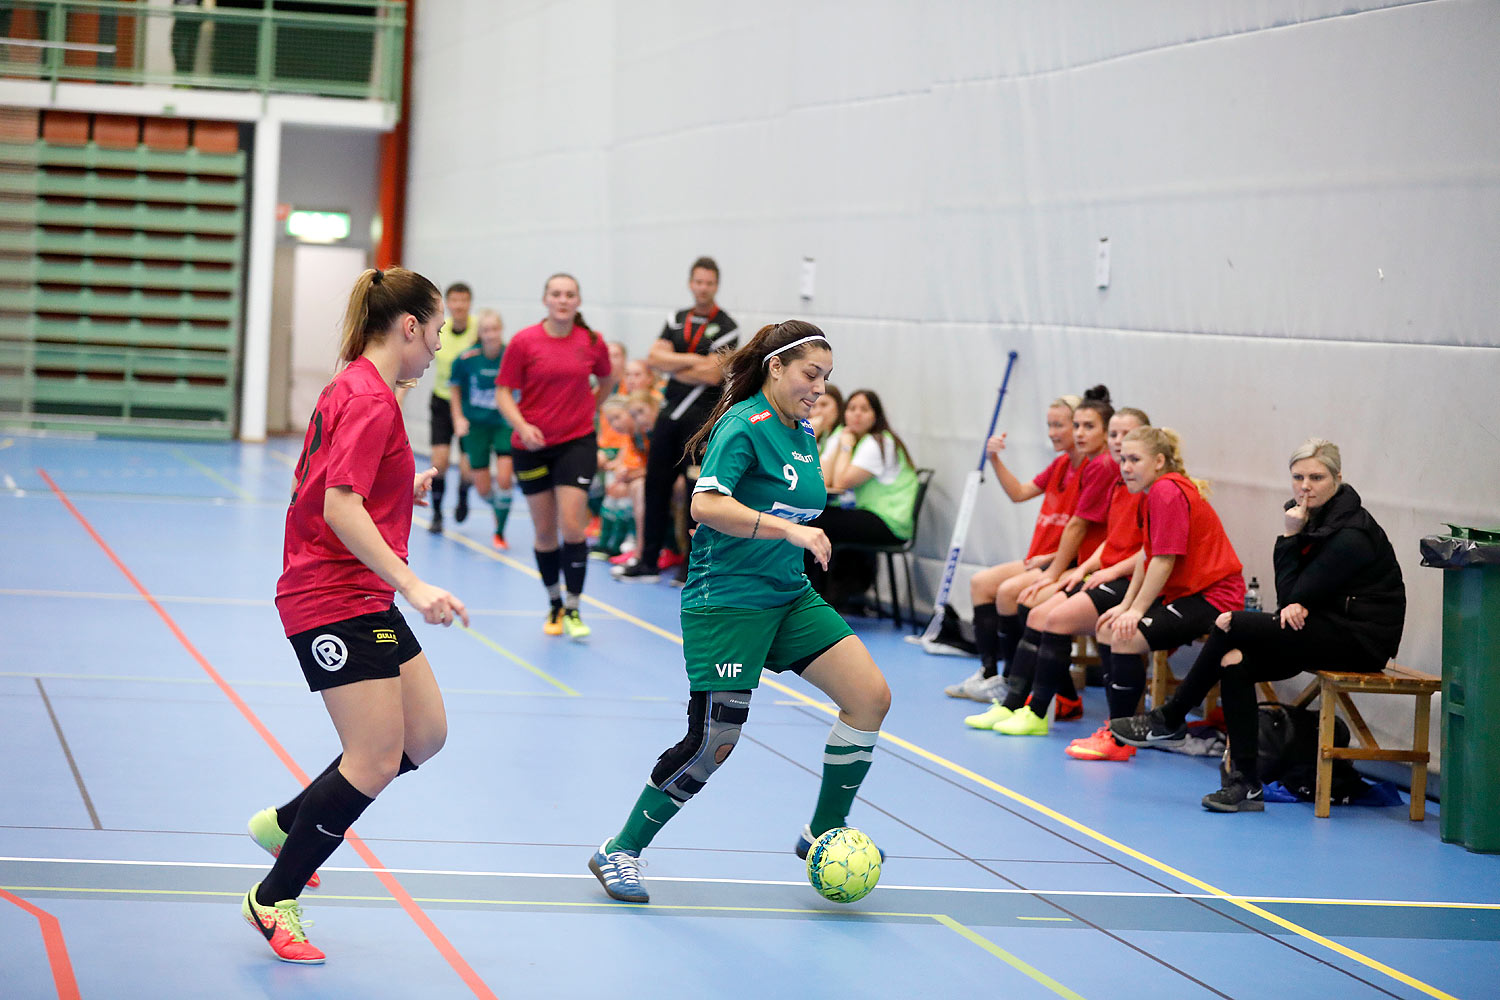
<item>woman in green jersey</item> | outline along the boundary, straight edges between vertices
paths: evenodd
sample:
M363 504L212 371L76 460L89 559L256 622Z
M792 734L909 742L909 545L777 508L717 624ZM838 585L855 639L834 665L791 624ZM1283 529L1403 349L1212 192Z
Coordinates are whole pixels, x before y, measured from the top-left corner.
M682 601L682 634L690 693L687 736L661 756L622 830L596 851L588 865L611 897L632 903L650 900L639 874L641 850L728 757L747 718L749 702L763 670L794 672L825 693L840 709L824 750L822 783L813 813L794 849L804 859L816 836L843 824L868 768L891 697L887 683L866 649L843 620L812 589L803 571L804 550L826 570L832 547L822 531L805 524L822 513L826 498L816 441L807 421L832 369L832 350L822 332L809 322L792 320L766 326L726 361L725 394L703 428L688 444L691 453L708 444L691 504L697 523Z

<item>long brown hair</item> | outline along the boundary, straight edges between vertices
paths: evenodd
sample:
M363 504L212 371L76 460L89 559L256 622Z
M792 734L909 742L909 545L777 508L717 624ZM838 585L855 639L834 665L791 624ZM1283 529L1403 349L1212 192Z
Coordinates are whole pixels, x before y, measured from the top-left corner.
M829 346L823 332L816 325L800 320L787 320L780 323L764 325L749 342L723 360L724 376L724 389L720 400L705 423L687 443L683 454L690 458L699 455L714 426L727 410L759 392L765 383L769 356L776 353L784 365L798 358L819 343L812 341L783 352L780 348L804 338L821 338L823 347Z
M899 450L899 454L910 464L914 465L907 448L901 438L889 425L881 400L875 391L868 389L858 389L851 393L846 403L845 408L857 397L864 396L874 414L874 421L870 431L866 433L882 443L881 448L883 453L883 437L888 434L893 440ZM856 440L856 447L859 440L867 435L861 435ZM847 429L847 418L843 423Z
M383 270L367 269L357 278L350 295L343 320L339 360L346 364L358 359L372 340L379 340L402 315L410 314L423 325L443 308L437 287L424 276L397 265Z

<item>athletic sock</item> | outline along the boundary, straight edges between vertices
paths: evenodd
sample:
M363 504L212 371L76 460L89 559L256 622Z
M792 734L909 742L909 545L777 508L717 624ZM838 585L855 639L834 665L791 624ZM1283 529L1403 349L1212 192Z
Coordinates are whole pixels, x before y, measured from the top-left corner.
M1107 659L1108 667L1106 675L1106 697L1111 719L1135 716L1145 687L1146 674L1144 657L1139 654L1123 654L1111 651Z
M446 490L446 479L444 473L433 477L430 487L430 504L434 511L440 514Z
M998 672L999 650L999 613L992 603L984 603L974 607L973 620L975 645L980 657L984 677L994 677Z
M1007 692L1003 702L1004 707L1012 711L1019 710L1026 702L1032 691L1036 668L1038 647L1041 640L1041 634L1037 629L1026 628L1010 659L1007 671Z
M846 825L849 811L873 760L873 751L879 735L878 731L860 731L839 720L834 723L824 750L822 783L809 827L815 838L830 829Z
M571 606L576 607L576 596L583 592L588 564L588 546L586 541L564 542L559 551L561 559L563 577L567 593L575 599Z
M1010 615L1000 614L997 609L998 628L999 636L996 656L1006 664L1003 671L1008 677L1010 670L1010 666L1024 632L1024 616L1027 610L1018 608L1018 613Z
M278 901L297 898L308 880L343 841L346 832L373 800L353 787L339 770L335 769L322 776L308 788L285 842L270 871L262 881L257 896L257 903L273 906Z
M561 555L559 550L543 551L534 549L535 560L540 574L541 580L553 604L561 605L561 588L559 582L561 567Z
M1037 646L1031 702L1031 711L1039 717L1045 716L1055 695L1059 692L1063 680L1067 679L1071 688L1070 670L1072 641L1070 636L1042 633Z
M681 809L682 805L666 793L649 784L643 789L620 832L605 845L605 854L618 849L638 853L650 844L655 836L670 819Z
M503 535L507 519L511 510L513 497L509 491L501 491L497 487L493 487L488 499L496 520L496 535Z
M284 833L290 831L301 805L310 789L319 780L338 768L343 758L342 752L316 777L300 792L285 804L277 808L277 824ZM403 752L398 771L398 777L416 769L420 766L411 761L407 754Z

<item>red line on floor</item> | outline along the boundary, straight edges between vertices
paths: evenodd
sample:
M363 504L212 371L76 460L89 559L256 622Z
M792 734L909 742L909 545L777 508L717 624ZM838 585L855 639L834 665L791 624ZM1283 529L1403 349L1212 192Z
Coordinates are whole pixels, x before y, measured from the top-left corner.
M0 888L0 898L12 903L32 915L40 925L45 948L59 1000L79 1000L80 995L59 922L54 916Z
M163 621L170 631L304 788L310 779L270 731L193 644L163 607L115 553L44 469L38 467L37 472L56 496L116 567ZM498 1000L493 993L431 920L362 840L350 830L345 839L375 873L387 890L426 935L439 952L477 997ZM34 910L41 920L42 911ZM70 997L78 997L75 988ZM24 907L28 905L16 899Z

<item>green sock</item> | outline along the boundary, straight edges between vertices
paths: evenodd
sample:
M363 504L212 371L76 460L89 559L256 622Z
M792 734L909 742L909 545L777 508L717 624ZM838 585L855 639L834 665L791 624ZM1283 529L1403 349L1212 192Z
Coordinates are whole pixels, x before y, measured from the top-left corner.
M648 784L643 790L619 834L606 844L605 853L621 849L638 853L650 844L655 835L680 809L681 805L666 793Z
M833 828L847 825L848 813L872 762L874 747L880 734L855 729L838 720L832 728L825 748L823 774L819 795L810 825L811 831L815 837Z
M496 519L496 535L503 535L506 522L512 506L512 494L508 491L501 492L497 486L492 491L489 499Z

